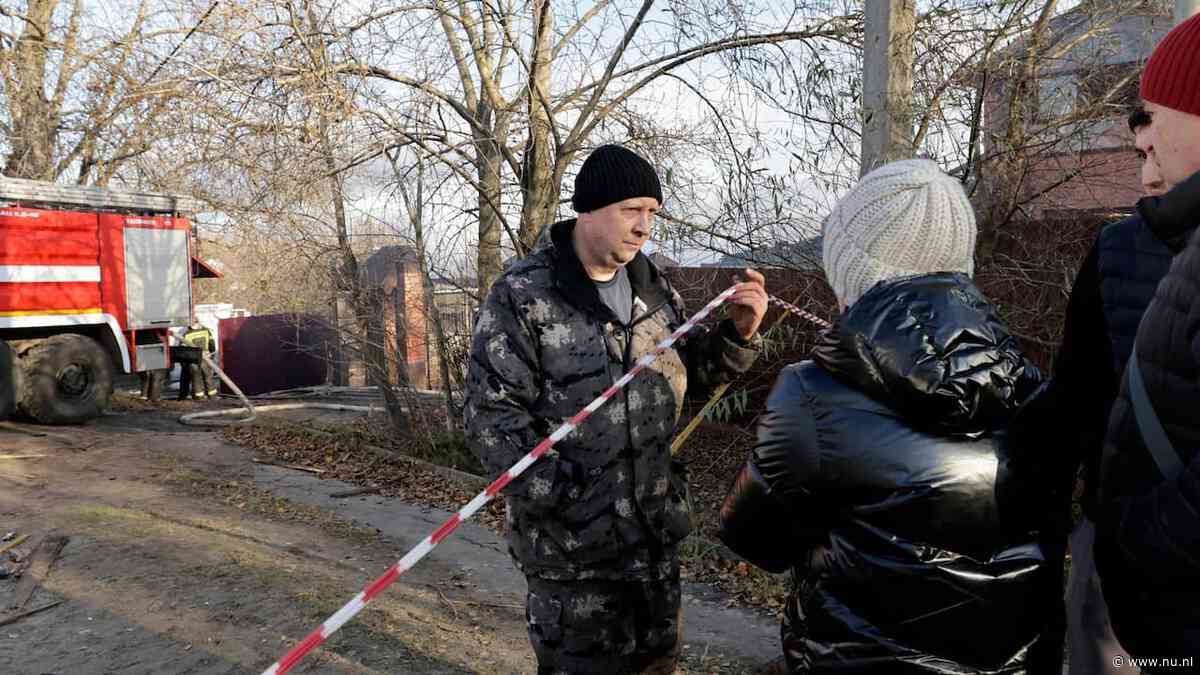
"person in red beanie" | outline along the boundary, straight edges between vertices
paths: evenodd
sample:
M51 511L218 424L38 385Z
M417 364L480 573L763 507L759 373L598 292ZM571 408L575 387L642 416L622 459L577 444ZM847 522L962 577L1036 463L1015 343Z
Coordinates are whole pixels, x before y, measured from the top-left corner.
M1071 561L1066 596L1067 645L1070 658L1069 675L1093 675L1107 670L1116 657L1127 657L1112 629L1094 560L1095 500L1101 456L1110 411L1120 389L1121 380L1143 314L1174 256L1140 215L1135 214L1101 228L1074 281L1066 311L1062 338L1054 358L1053 378L1035 400L1023 406L1007 431L1008 469L1027 478L1020 481L1031 488L1039 482L1046 483L1040 494L1052 496L1048 504L1032 499L1018 499L1019 508L1038 518L1048 518L1051 527L1043 527L1053 541L1062 537L1070 526L1070 498L1082 478L1082 517L1069 536ZM1141 167L1142 188L1151 196L1164 195L1171 186L1162 179L1155 159L1147 153L1150 118L1140 103L1129 113L1128 124Z
M1146 65L1142 76L1140 93L1152 121L1147 130L1147 142L1158 164L1162 177L1167 184L1177 184L1200 170L1200 19L1197 15L1182 23L1170 32L1156 48Z
M1101 459L1094 517L1096 521L1096 561L1115 634L1134 660L1133 665L1114 654L1112 666L1152 673L1200 672L1200 369L1200 239L1194 235L1200 219L1200 15L1180 24L1160 43L1146 65L1141 82L1141 96L1151 120L1139 145L1156 164L1166 184L1179 183L1164 196L1143 198L1138 204L1139 215L1174 255L1169 271L1158 285L1140 323L1118 397L1111 411Z

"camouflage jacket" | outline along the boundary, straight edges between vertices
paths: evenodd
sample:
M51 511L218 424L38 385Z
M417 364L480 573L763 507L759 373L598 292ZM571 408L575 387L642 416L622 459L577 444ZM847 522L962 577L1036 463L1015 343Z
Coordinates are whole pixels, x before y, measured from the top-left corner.
M728 320L712 330L697 327L638 376L506 489L510 552L524 573L551 579L615 578L648 579L667 577L674 561L677 544L691 529L684 468L671 460L669 447L689 383L707 389L749 368L759 350L740 338ZM624 326L603 302L575 253L571 239L575 220L558 223L529 256L515 264L493 285L474 329L465 412L468 441L492 476L507 469L556 428L597 397L686 319L679 296L647 258L640 254L626 267L635 296L633 321Z

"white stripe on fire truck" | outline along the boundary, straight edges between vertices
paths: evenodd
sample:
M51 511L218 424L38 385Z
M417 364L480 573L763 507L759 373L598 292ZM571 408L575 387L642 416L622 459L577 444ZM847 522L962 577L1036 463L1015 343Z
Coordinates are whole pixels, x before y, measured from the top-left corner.
M99 282L101 278L101 271L99 266L61 266L39 265L0 265L0 282L26 283L31 282Z

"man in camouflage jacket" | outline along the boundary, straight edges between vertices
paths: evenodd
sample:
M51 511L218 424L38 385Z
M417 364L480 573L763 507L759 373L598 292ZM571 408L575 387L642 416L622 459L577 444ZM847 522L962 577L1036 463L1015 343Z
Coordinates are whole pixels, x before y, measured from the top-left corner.
M506 489L510 553L528 580L527 619L540 673L673 673L679 647L680 615L678 544L691 529L684 471L671 459L669 447L688 386L711 387L747 370L757 356L756 335L767 301L761 275L747 269L748 278L731 298L731 318L710 331L699 327L666 352ZM469 442L493 476L506 470L561 424L602 393L686 319L680 299L657 268L640 252L662 198L658 178L647 161L620 146L604 146L589 156L577 178L573 204L580 218L554 224L531 255L513 265L492 287L475 325L465 413ZM626 293L610 290L627 277Z

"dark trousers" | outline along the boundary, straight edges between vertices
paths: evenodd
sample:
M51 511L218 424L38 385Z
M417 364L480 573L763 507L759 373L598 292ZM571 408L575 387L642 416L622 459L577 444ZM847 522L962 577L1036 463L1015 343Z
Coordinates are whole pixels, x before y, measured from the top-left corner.
M166 372L162 370L150 370L139 373L142 395L146 399L152 401L160 400Z
M538 675L625 675L639 673L650 675L671 675L675 670L681 643L682 625L680 583L677 575L667 580L643 581L578 580L559 581L528 577L527 614L529 636L538 662Z
M206 367L200 363L180 362L181 374L179 387L178 400L185 400L190 394L192 398L198 398L202 395L209 398L210 380Z
M1069 650L1071 675L1090 675L1110 670L1115 657L1123 659L1122 663L1133 663L1115 637L1101 589L1099 576L1096 571L1093 550L1095 535L1095 525L1089 520L1085 519L1070 537L1070 544L1072 561L1067 596Z

